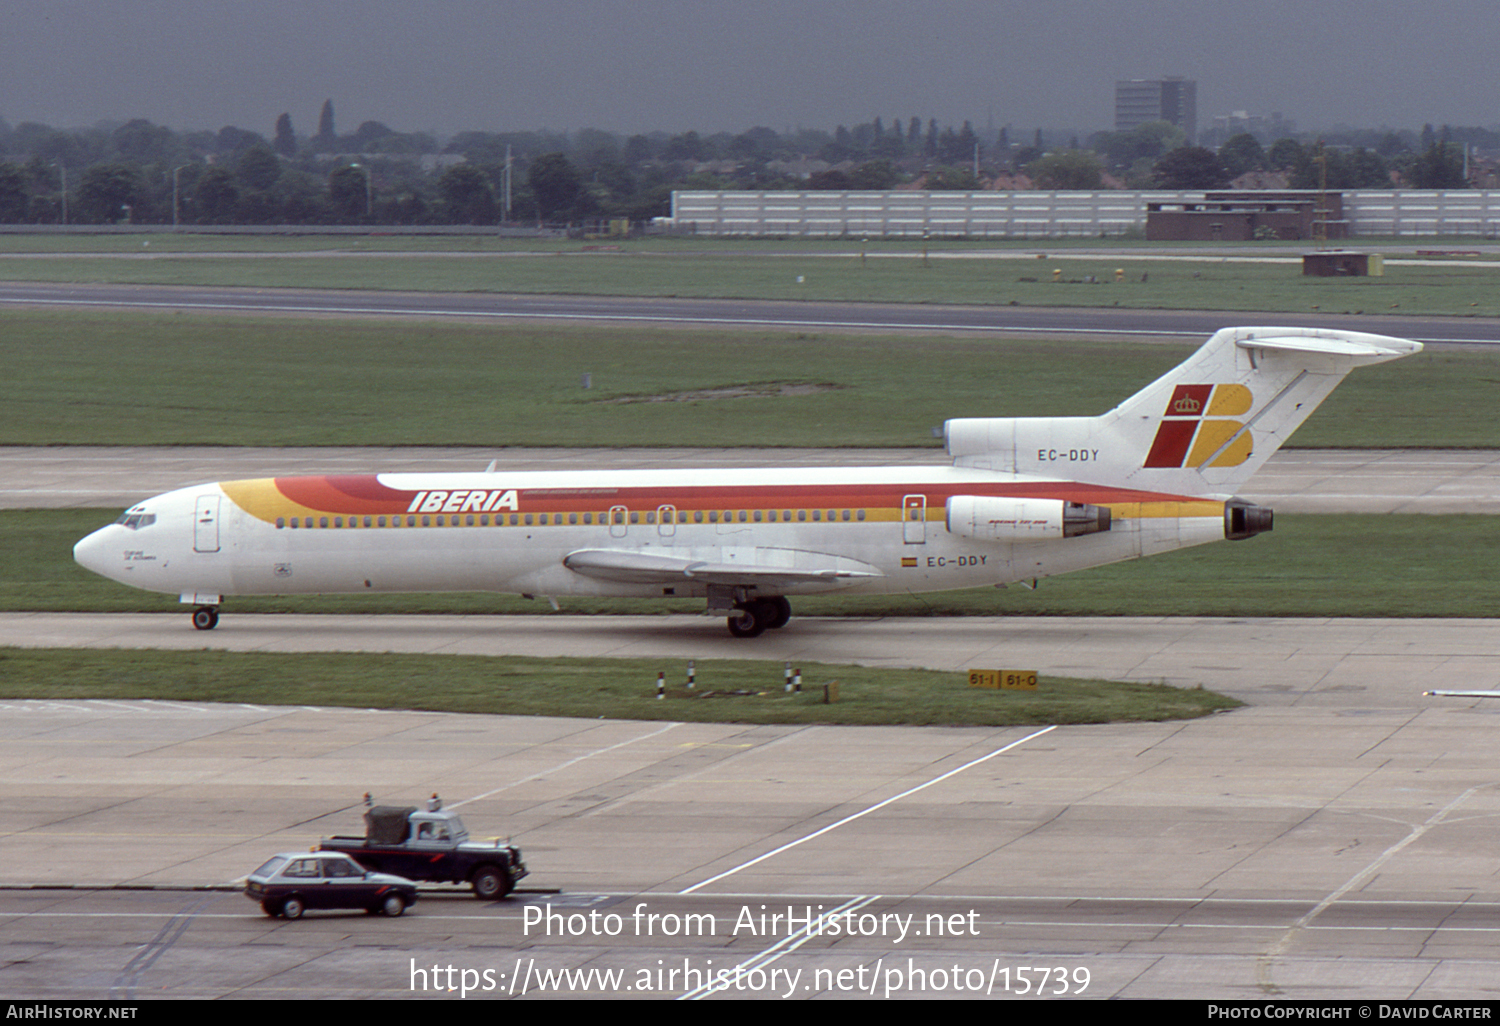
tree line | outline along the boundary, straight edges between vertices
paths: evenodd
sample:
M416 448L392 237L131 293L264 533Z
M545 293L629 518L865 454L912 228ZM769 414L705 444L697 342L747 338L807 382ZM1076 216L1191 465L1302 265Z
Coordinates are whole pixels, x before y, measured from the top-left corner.
M365 121L347 135L337 132L332 102L327 102L313 134L298 134L288 113L277 118L270 137L234 126L211 131L177 132L143 119L70 131L30 122L12 127L0 119L0 223L289 224L481 224L624 219L637 222L668 214L673 189L890 189L911 184L930 189L978 189L1005 176L1026 176L1037 189L1221 188L1248 171L1279 172L1291 188L1463 188L1463 144L1500 147L1500 136L1482 129L1350 132L1320 140L1285 138L1266 144L1248 132L1228 137L1217 149L1187 145L1181 129L1163 122L1061 142L1038 129L1027 138L1012 139L1009 127L980 134L968 121L957 127L912 117L823 130L753 128L739 134L657 133L622 136L592 128L569 133L464 131L443 142L428 134L400 132L378 121Z

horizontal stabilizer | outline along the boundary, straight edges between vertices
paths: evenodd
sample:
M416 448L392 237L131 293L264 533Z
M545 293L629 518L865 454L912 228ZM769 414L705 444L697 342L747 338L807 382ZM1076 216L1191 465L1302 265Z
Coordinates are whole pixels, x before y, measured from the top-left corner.
M1399 358L1421 351L1422 344L1393 337L1346 331L1341 331L1336 334L1287 334L1284 328L1239 329L1245 335L1236 338L1236 345L1242 349L1270 349L1346 357L1361 363L1376 363Z
M640 584L670 584L688 581L720 585L754 585L764 588L819 584L835 587L884 576L876 567L844 557L792 549L714 549L711 559L696 557L696 553L674 553L670 550L655 553L627 550L588 549L571 552L562 561L567 568L586 577L619 583Z

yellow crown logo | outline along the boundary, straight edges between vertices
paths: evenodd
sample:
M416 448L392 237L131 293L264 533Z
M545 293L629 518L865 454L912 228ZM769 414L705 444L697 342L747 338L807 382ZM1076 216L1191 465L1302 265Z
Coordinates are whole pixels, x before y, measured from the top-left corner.
M1177 399L1173 403L1173 412L1177 414L1188 415L1201 413L1202 405L1200 401L1190 396L1185 396Z

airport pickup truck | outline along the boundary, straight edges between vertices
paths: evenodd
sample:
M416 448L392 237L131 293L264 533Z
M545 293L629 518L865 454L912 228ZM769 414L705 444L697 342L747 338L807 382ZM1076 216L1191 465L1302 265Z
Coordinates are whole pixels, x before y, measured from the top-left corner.
M398 875L416 881L470 883L477 898L490 901L510 894L516 882L528 874L519 849L501 840L472 841L458 814L443 809L435 795L425 812L412 807L374 806L365 811L366 836L335 836L321 841L319 850L345 852L368 870Z

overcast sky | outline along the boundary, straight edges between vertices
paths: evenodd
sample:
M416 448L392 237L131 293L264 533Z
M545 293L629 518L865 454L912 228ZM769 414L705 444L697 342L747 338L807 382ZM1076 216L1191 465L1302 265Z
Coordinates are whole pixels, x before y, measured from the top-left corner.
M1114 81L1180 75L1198 80L1199 127L1229 111L1280 112L1306 131L1344 124L1419 129L1422 124L1500 125L1500 5L1491 0L949 0L101 0L0 0L0 117L12 125L31 120L68 128L139 117L183 131L233 125L270 135L277 115L288 111L299 134L313 133L322 101L332 98L341 134L373 119L402 131L514 130L600 128L623 133L818 128L916 116L948 123L1087 131L1112 128Z

